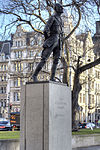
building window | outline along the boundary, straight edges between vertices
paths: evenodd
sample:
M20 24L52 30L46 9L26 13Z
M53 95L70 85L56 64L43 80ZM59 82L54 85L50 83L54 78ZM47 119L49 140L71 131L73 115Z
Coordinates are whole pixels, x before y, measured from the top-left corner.
M14 87L16 87L20 86L20 78L16 79L14 81Z
M23 84L23 82L21 78L20 79L20 86L24 85Z
M91 94L87 95L90 97L88 97L89 99L89 104L91 104Z
M2 95L3 91L3 87L0 88L0 92Z
M17 47L17 40L15 46Z
M89 94L89 102L90 104L94 104L94 95Z
M14 71L17 71L16 66L16 62L14 65Z
M92 104L94 104L94 95L92 95Z
M36 55L40 57L41 56L41 52L40 52Z
M95 90L97 93L97 82L95 85Z
M33 57L34 56L34 52L32 51L29 52L29 57Z
M1 76L0 77L0 81L4 81L4 79L3 75Z
M22 58L22 51L16 51L15 54L15 58Z
M14 82L14 87L17 87L18 85L18 79L15 79Z
M100 94L98 94L97 105L99 105L100 107Z
M41 44L42 46L42 39L40 38L38 42L39 47Z
M23 46L23 41L21 41L21 46Z
M3 107L3 99L1 99L0 102L0 107Z
M15 45L16 47L20 47L23 43L20 41L16 41Z
M83 87L84 89L86 85L86 81L84 80L83 80Z
M94 81L92 81L91 86L93 90L94 88Z
M80 93L80 97L79 102L82 103L82 93Z
M63 75L61 74L59 74L59 78L62 82L63 78Z
M18 57L21 58L22 56L22 52L20 50L18 53Z
M14 92L14 101L20 101L20 93L18 92Z
M21 63L17 63L17 71L21 71Z
M83 94L83 103L85 103L85 94Z
M18 58L21 58L22 56L22 51L18 51Z
M3 87L3 93L6 93L6 87Z
M95 77L99 79L100 79L100 71L95 71Z
M4 81L6 81L6 76L4 76Z
M32 47L34 45L34 41L32 39L31 44Z
M2 74L2 76L2 82L4 79Z
M15 63L14 66L14 70L19 72L20 71L21 71L23 67L23 63L22 65L19 61L18 63Z
M28 69L29 71L33 71L33 63L29 63L28 66L29 64Z
M5 94L6 92L6 87L0 87L0 94Z
M18 41L18 47L20 47L20 41Z
M98 113L100 114L100 109L98 109Z
M3 102L3 106L5 109L6 105L6 100L4 100Z
M6 71L6 65L4 65L4 71Z
M2 56L2 60L5 60L5 55L3 54Z
M3 71L3 65L1 65L1 71Z
M15 52L15 58L18 58L18 52L19 51Z
M20 37L21 37L21 33L19 31L17 35Z

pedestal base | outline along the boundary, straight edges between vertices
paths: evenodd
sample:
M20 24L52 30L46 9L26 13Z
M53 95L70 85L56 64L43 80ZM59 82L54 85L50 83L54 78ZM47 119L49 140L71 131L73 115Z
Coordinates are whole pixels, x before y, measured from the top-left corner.
M27 84L22 88L21 99L21 138L20 142L21 142L20 146L20 150L71 150L71 94L70 90L66 85L53 82L40 82L36 83Z

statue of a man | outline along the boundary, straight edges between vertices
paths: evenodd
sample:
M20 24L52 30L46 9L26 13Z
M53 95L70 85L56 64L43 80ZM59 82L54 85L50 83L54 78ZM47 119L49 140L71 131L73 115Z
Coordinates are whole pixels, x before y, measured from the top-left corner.
M32 77L34 82L35 82L39 81L37 80L37 76L40 71L46 62L46 61L52 52L53 52L53 65L51 71L51 75L50 80L55 81L55 79L54 79L57 66L60 56L61 44L62 37L63 33L62 28L62 22L61 15L63 12L63 8L61 4L57 3L56 3L54 8L55 12L55 14L51 16L47 22L46 27L45 25L44 32L45 40L43 46L44 49L43 49L41 57L41 61L40 62L36 68L36 69Z

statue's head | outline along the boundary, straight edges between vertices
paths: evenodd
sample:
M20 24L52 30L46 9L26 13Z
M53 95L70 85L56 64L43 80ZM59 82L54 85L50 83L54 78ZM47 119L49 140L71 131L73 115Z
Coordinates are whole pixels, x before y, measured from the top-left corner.
M56 3L54 7L54 10L58 13L63 13L63 6L61 4L57 3Z

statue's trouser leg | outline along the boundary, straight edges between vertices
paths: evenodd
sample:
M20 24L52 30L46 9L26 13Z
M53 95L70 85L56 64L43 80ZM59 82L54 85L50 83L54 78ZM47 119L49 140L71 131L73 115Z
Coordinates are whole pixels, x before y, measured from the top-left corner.
M59 44L53 51L53 63L51 71L51 75L50 80L55 81L55 78L54 80L55 77L55 72L56 74L57 65L60 57L60 53Z
M57 67L58 61L60 59L56 59L53 61L53 65L51 71L51 75L50 80L55 81L55 79L54 79Z
M41 61L36 68L36 69L33 75L33 81L35 82L39 81L37 79L37 77L40 71L46 62L46 61L52 52L55 48L56 47L57 47L58 42L56 42L50 47L44 48L43 52L42 50Z
M51 50L50 48L47 48L43 50L41 58L41 61L36 68L36 69L33 75L33 81L35 82L39 81L37 79L37 77L40 71L46 62L46 61L50 55L52 51Z
M41 61L36 68L36 69L33 75L33 79L35 82L38 81L37 78L37 76L40 71L44 65L45 64L45 60L41 60Z

